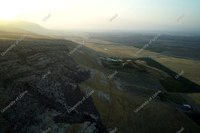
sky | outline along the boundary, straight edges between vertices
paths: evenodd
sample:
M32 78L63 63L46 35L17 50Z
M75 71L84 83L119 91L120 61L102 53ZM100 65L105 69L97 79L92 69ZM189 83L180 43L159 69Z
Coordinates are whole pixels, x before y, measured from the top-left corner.
M15 0L0 0L0 20L22 20L31 22L36 23L46 28L52 29L71 30L114 30L143 31L147 30L152 31L163 30L186 31L200 31L200 0Z

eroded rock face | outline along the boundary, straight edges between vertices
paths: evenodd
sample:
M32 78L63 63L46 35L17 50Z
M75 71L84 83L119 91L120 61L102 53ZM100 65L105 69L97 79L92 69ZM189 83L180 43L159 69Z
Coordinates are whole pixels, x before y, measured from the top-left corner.
M77 123L83 123L87 121L96 124L96 132L106 132L100 120L100 117L94 105L91 97L89 97L72 111L70 113L69 110L86 95L80 91L78 84L82 82L90 77L90 72L79 67L70 56L68 56L69 51L66 44L62 43L58 44L54 43L46 45L44 40L41 45L28 41L23 41L20 45L15 48L4 56L0 57L0 81L3 94L0 95L4 98L1 109L6 108L2 113L2 115L6 122L5 128L4 132L13 133L26 133L45 132L48 128L52 132L56 132L61 133L70 132L70 124ZM13 101L15 101L8 107L7 106ZM62 123L62 127L58 124Z

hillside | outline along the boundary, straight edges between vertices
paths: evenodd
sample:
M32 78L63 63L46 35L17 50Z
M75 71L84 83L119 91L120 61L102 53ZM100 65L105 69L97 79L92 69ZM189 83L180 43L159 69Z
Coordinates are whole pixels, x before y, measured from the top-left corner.
M200 90L199 85L185 77L174 78L179 74L156 60L165 57L161 55L154 60L151 58L137 58L133 56L138 49L126 46L119 46L109 42L98 40L87 40L87 38L78 38L74 37L70 40L53 38L46 36L42 36L29 32L24 35L13 32L8 32L1 31L0 46L0 50L1 54L0 59L0 104L1 108L0 123L0 132L17 133L21 133L44 132L49 131L61 133L80 133L84 132L91 133L97 133L110 132L116 129L116 133L120 132L131 133L159 133L165 131L165 133L177 132L184 126L184 132L189 133L200 133L200 105L187 95L192 93L199 94ZM154 56L158 54L144 51L141 56L151 55ZM13 45L17 39L19 39L17 44ZM84 45L80 44L84 41Z
M51 31L47 29L46 29L39 25L31 22L21 21L0 21L0 32L2 31L6 32L17 33L21 34L24 33L35 33L41 35L46 35L50 33Z
M86 101L81 104L75 109L71 109L77 102L88 94L91 90L81 92L78 84L86 80L90 77L90 72L87 70L80 67L72 58L67 55L69 51L66 44L74 44L71 42L62 40L38 39L33 40L27 36L15 48L0 57L0 85L1 97L0 101L1 109L1 119L0 132L18 133L18 132L22 133L33 132L42 132L51 127L54 132L65 130L67 131L78 130L70 124L80 124L80 130L84 130L84 125L89 122L93 123L98 132L103 132L106 130L102 124L99 114L94 105L91 97L88 97ZM6 40L0 40L0 49L1 53L10 45L10 41ZM38 125L34 125L36 121ZM59 127L63 124L62 128Z

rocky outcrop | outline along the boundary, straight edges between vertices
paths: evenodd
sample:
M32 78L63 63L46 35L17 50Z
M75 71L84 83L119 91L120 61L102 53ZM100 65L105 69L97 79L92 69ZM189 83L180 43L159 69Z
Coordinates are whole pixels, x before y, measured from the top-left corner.
M66 44L47 43L43 40L40 45L27 41L22 41L21 44L4 56L1 56L0 67L0 82L3 90L1 96L5 100L1 103L2 115L7 124L5 126L6 128L4 132L11 133L28 133L43 132L48 129L56 133L65 133L70 131L69 124L89 122L95 123L96 131L94 132L107 132L101 122L99 114L94 105L91 97L89 97L73 111L69 112L69 109L72 107L84 97L84 93L80 91L79 84L90 77L90 71L79 67L70 56L68 56L69 51ZM27 92L23 96L19 96L24 92ZM66 123L60 127L60 123ZM11 102L13 104L8 107Z

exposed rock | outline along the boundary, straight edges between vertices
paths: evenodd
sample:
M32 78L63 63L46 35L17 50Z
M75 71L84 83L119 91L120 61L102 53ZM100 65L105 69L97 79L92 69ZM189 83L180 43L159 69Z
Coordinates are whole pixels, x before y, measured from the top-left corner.
M12 55L7 54L1 58L7 58L7 55L9 55L9 60L1 59L0 66L0 82L5 89L1 95L1 96L6 98L2 107L6 107L11 102L15 99L23 92L27 90L29 92L22 97L4 112L2 114L3 117L8 123L6 132L11 133L28 133L43 132L51 127L52 132L65 133L70 125L66 125L66 124L81 123L88 121L95 123L97 130L107 132L101 122L99 114L94 105L91 97L88 98L81 104L76 108L77 112L68 112L69 108L73 107L78 101L84 97L84 93L80 91L79 85L77 85L90 77L90 71L79 67L78 66L71 57L67 55L67 45L55 44L45 44L36 46L31 44L26 45L26 41L23 45L22 43L24 49L20 49L20 47L16 47L12 52L18 57L11 59L10 56ZM58 123L66 123L65 126L59 127L58 129ZM52 72L47 75L49 76L44 76L48 71Z

